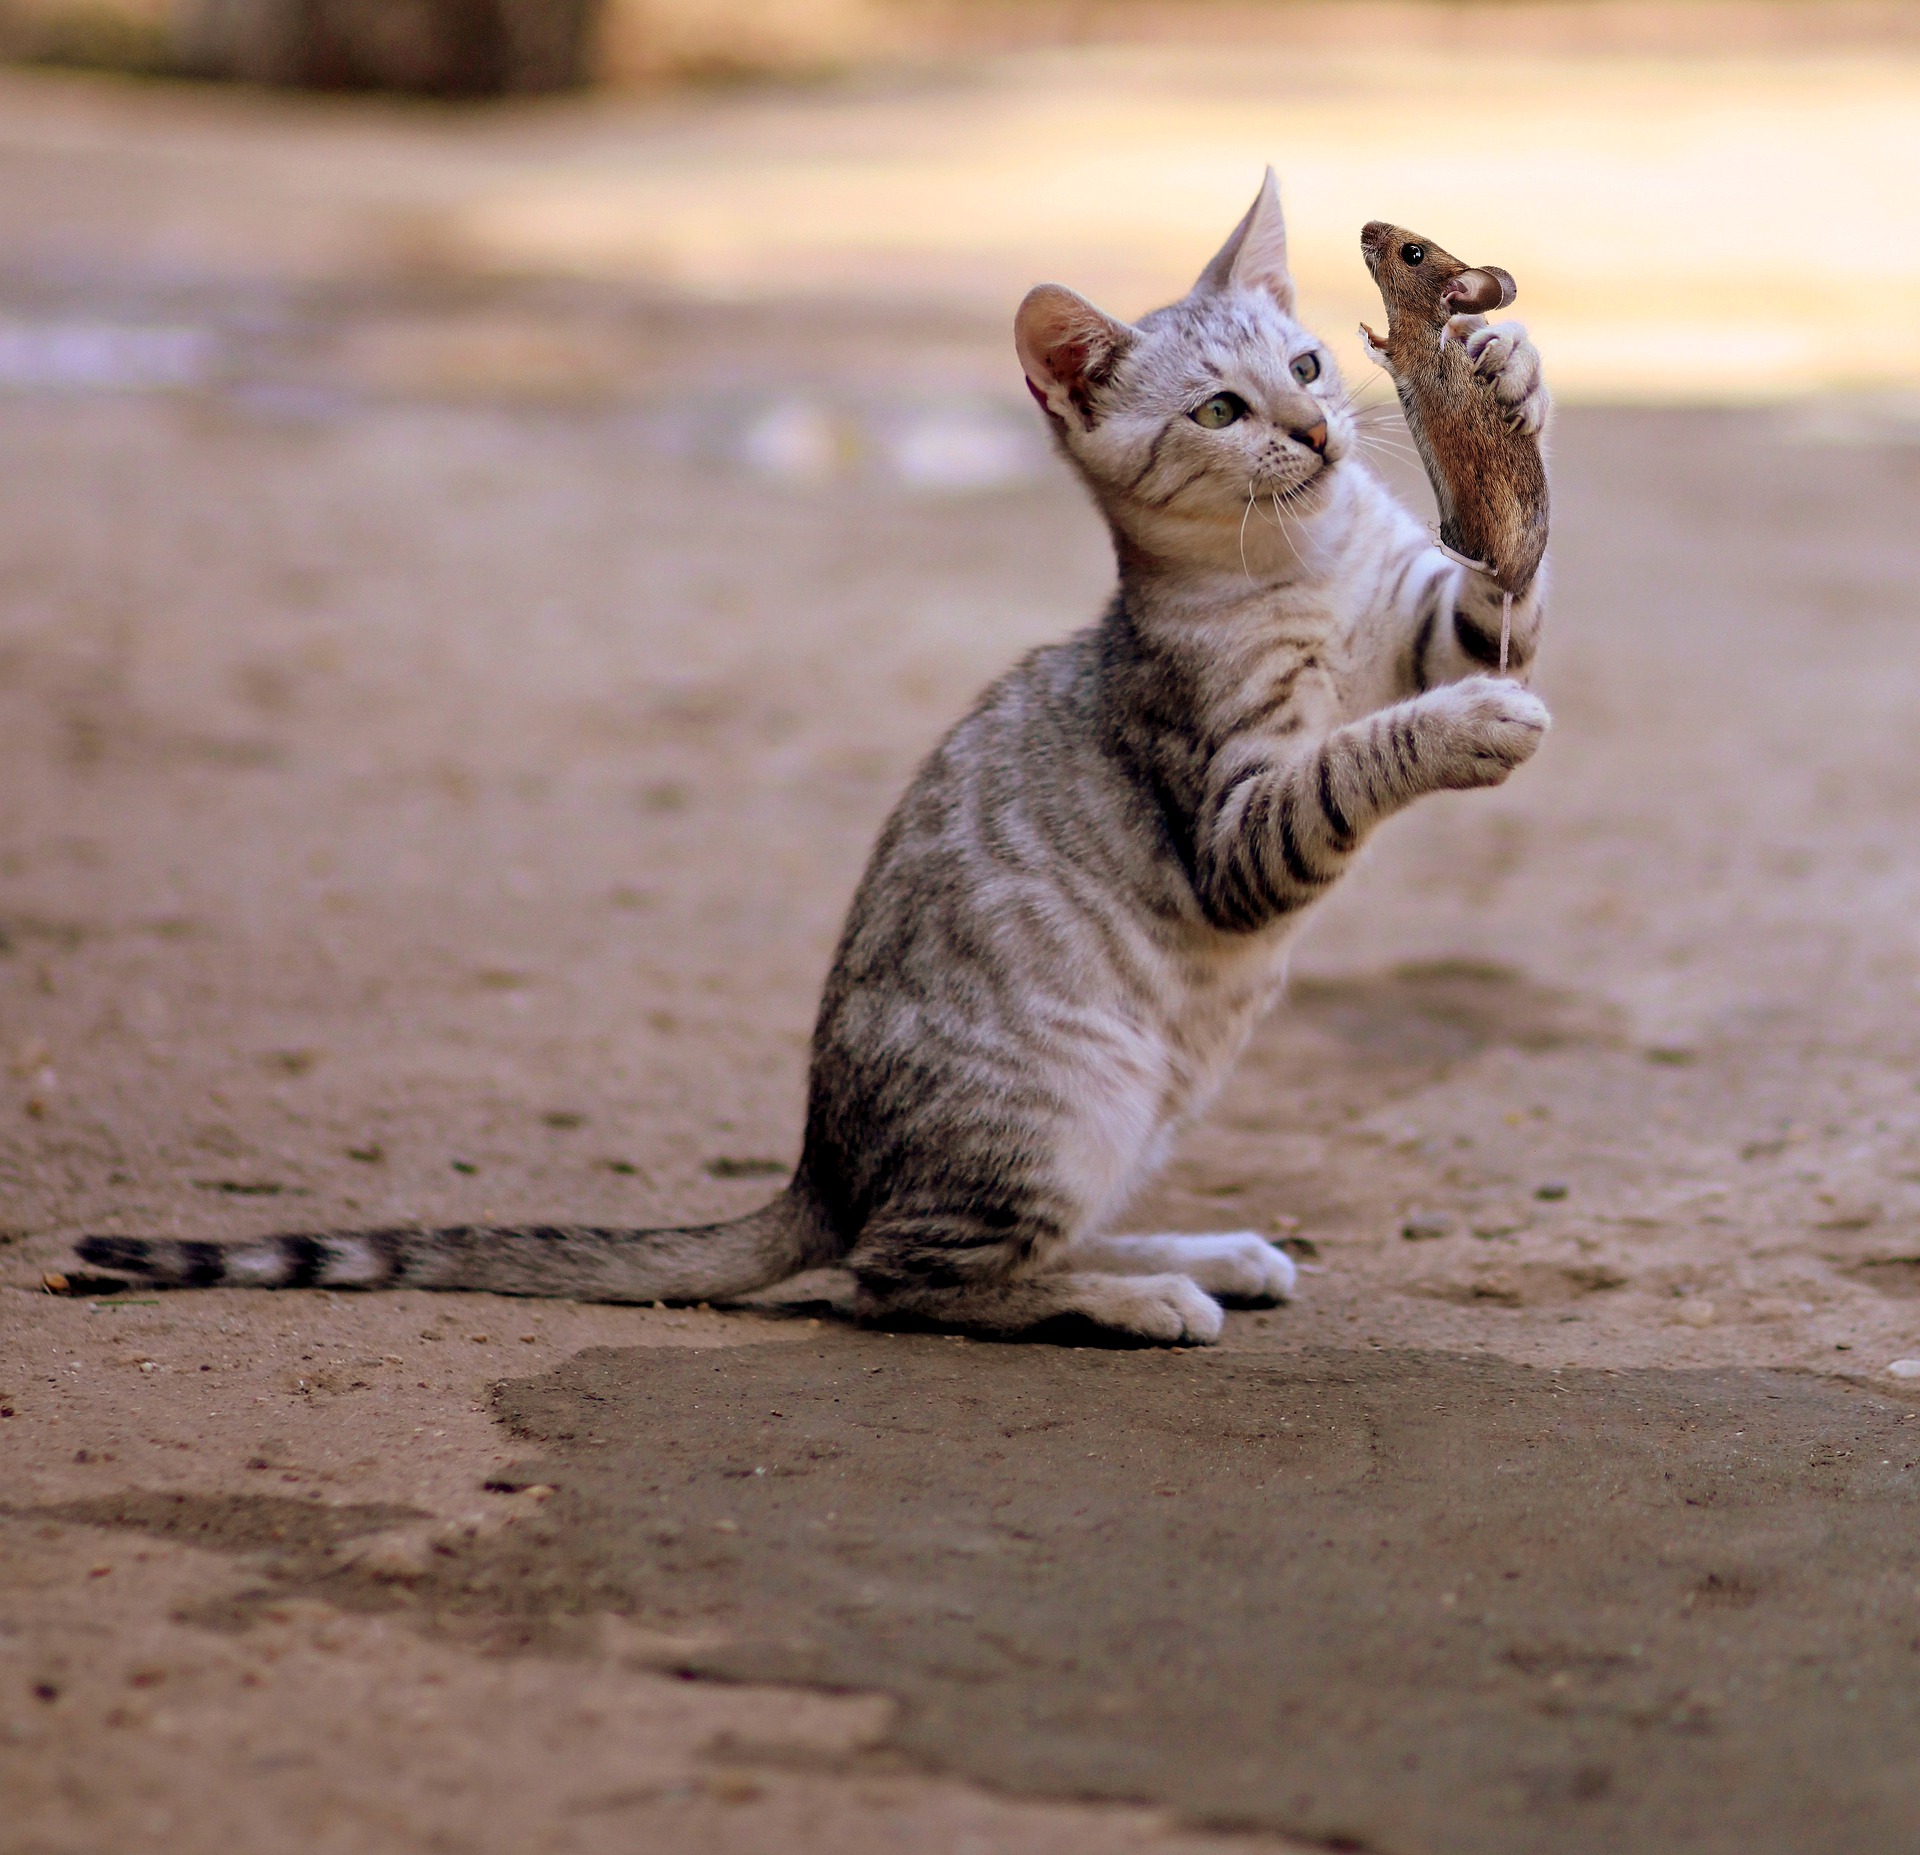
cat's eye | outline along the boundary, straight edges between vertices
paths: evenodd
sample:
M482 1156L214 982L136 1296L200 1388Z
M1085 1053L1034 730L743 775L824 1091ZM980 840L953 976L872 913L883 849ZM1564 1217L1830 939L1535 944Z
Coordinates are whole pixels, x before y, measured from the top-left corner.
M1235 423L1247 415L1249 408L1237 394L1221 393L1210 397L1188 415L1195 423L1209 430L1222 429Z
M1424 246L1416 242L1408 242L1400 248L1399 256L1408 266L1419 266L1427 254Z
M1304 386L1310 384L1320 376L1322 369L1321 361L1316 353L1309 352L1296 357L1291 364L1290 371L1296 382Z

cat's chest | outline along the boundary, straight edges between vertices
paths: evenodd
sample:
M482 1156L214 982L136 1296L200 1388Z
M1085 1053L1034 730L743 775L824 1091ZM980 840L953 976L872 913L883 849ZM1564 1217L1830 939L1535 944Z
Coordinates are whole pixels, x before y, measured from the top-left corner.
M1276 611L1251 631L1241 650L1219 660L1208 692L1212 739L1223 741L1249 734L1274 736L1277 740L1317 735L1347 718L1349 689L1360 681L1364 646L1361 615L1336 608Z
M1278 1002L1284 989L1288 949L1295 933L1292 924L1279 924L1261 934L1202 937L1170 954L1162 971L1160 1031L1169 1060L1169 1110L1177 1114L1194 1111L1212 1092L1245 1045L1254 1027Z

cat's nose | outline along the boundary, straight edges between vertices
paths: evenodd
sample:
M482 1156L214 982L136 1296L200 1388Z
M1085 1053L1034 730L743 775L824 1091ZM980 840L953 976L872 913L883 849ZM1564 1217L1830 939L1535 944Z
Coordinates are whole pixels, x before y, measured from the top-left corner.
M1309 426L1292 428L1290 434L1295 440L1307 446L1317 454L1324 455L1328 441L1328 424L1322 420Z

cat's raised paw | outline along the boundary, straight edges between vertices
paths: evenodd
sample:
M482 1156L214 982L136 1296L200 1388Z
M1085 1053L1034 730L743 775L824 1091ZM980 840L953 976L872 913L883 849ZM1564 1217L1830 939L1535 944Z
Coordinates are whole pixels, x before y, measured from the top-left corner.
M1539 354L1521 322L1509 321L1478 327L1466 335L1463 344L1476 372L1489 384L1510 425L1518 431L1535 435L1545 427L1550 404L1544 381Z
M1420 698L1437 728L1446 749L1439 783L1457 790L1501 784L1513 770L1531 758L1551 724L1551 714L1539 698L1510 680L1477 674Z

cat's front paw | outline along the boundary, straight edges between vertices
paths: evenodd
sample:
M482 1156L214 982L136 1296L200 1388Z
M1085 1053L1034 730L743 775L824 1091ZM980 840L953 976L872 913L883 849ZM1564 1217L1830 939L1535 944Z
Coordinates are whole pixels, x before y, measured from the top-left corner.
M1459 790L1498 785L1533 755L1551 724L1550 712L1539 698L1510 680L1476 674L1418 699L1428 711L1439 752L1439 785Z
M1538 352L1523 325L1516 320L1480 326L1465 335L1463 345L1476 373L1488 384L1513 430L1536 435L1545 427L1550 406Z
M1176 1247L1170 1265L1211 1295L1231 1303L1264 1307L1289 1300L1296 1284L1296 1267L1290 1257L1253 1231L1168 1239Z

